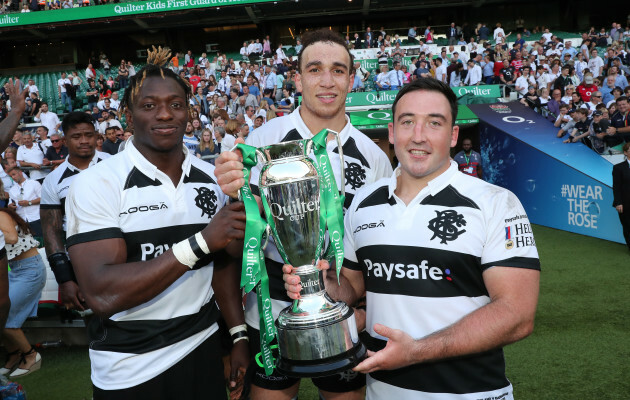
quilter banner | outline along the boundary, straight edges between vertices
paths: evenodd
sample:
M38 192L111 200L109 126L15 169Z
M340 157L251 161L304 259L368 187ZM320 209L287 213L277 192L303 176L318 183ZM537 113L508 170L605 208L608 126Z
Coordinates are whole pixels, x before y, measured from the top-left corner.
M617 212L613 207L612 178L612 164L581 143L566 144L556 137L557 129L548 120L517 102L490 104L470 104L470 109L479 117L480 141L484 179L494 184L507 188L516 194L523 204L531 222L542 225L620 243L624 243ZM516 241L529 227L519 222L517 216L513 221L506 221L506 242L511 240L514 245L527 245Z
M9 14L0 16L0 28L16 26L46 24L68 21L106 18L117 17L124 15L129 15L166 12L209 7L229 6L245 4L268 2L274 0L150 0L144 1L73 8L69 9L52 10L24 13Z

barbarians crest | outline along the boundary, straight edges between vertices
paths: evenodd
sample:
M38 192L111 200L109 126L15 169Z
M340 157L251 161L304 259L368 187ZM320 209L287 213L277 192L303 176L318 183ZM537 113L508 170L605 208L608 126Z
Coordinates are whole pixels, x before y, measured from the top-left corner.
M361 187L365 184L366 174L365 170L360 164L348 162L346 160L345 175L345 179L347 183L351 185L352 189L355 190Z
M216 212L217 208L217 196L214 191L211 190L206 187L195 188L198 194L195 198L195 204L202 212L201 217L203 217L206 213L211 219Z
M455 210L449 210L441 211L435 210L437 216L429 222L428 228L434 233L430 240L437 238L441 239L440 243L445 245L449 241L453 241L466 231L465 229L457 229L467 225L462 214L458 214Z

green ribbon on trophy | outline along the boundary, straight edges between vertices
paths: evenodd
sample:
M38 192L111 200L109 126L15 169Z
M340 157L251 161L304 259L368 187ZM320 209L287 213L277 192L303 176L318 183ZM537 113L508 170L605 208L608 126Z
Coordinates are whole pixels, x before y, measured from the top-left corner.
M270 345L276 335L276 330L273 317L269 289L269 281L265 265L262 243L262 238L268 224L260 214L258 205L251 191L249 184L245 184L240 190L241 197L244 203L246 214L246 226L244 242L241 281L241 286L247 294L257 287L257 295L260 320L260 337L263 366L267 375L271 375L275 366L275 363ZM251 170L257 164L256 147L238 143L237 148L242 152L244 169L243 168L245 182L249 182Z
M328 227L330 240L330 245L324 257L330 262L334 258L338 284L342 264L344 259L343 240L344 234L343 207L345 196L340 195L326 148L327 142L328 130L324 129L314 136L312 140L315 146L314 151L316 158L315 166L320 177L320 202L324 202L323 206L320 204L320 212ZM342 185L346 177L341 176Z

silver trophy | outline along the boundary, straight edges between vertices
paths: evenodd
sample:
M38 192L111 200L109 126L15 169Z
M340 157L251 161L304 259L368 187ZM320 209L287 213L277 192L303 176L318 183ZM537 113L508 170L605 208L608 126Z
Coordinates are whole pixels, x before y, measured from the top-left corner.
M357 365L366 356L366 349L359 339L353 309L344 303L332 300L326 292L322 272L315 267L321 257L325 233L320 227L320 178L310 158L313 142L308 140L286 142L257 149L258 156L266 161L260 173L259 187L268 206L267 221L275 223L274 241L279 250L284 252L289 263L297 268L296 273L301 279L301 297L281 312L276 322L280 358L276 367L283 374L295 377L316 377L330 375L347 370ZM337 138L343 178L343 154L338 134Z

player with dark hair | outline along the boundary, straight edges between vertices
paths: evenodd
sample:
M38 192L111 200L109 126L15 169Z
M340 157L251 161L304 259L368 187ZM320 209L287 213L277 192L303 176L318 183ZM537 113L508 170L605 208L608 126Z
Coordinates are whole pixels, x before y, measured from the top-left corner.
M294 140L309 139L324 129L331 129L339 133L345 162L345 176L340 176L340 165L341 161L334 136L329 134L327 150L335 175L336 183L345 185L347 208L358 189L383 177L391 176L391 165L386 155L369 138L352 126L345 113L346 96L354 81L352 58L343 39L338 33L323 29L307 32L302 38L303 47L299 55L298 72L295 79L297 90L302 92L303 99L301 105L289 115L273 119L248 135L247 144L258 147ZM251 396L253 400L269 399L288 400L297 396L300 380L281 375L276 371L270 376L265 375L265 370L252 361L251 366L254 370ZM350 370L343 373L313 380L325 400L338 399L350 400L363 398L364 376ZM244 185L241 158L236 152L224 152L216 161L218 182L225 193L233 197L237 197L237 190ZM281 276L282 261L274 245L271 241L265 251L265 262L268 273L274 316L291 303L286 295ZM250 343L252 356L260 352L259 318L255 292L251 292L247 297L245 314L250 333ZM253 168L249 184L254 194L258 194L258 180L260 168ZM358 320L362 320L363 310L357 310Z
M351 304L365 292L369 357L356 367L355 371L367 373L367 399L399 400L432 399L513 399L512 386L506 377L502 346L521 340L532 332L539 290L540 266L530 223L520 202L511 192L459 172L457 164L450 159L450 149L456 145L460 129L454 125L457 102L455 94L446 84L431 78L420 78L401 89L394 102L393 122L389 124L389 138L400 164L391 178L385 178L358 192L345 215L344 262L339 286L334 273L326 273L326 288L331 297ZM294 268L286 264L283 268L288 296L298 298L300 287L299 276L290 274ZM381 221L374 229L359 229L376 221ZM320 268L328 269L323 261Z
M71 263L66 253L65 244L66 219L64 207L69 187L80 172L95 165L102 160L96 153L96 140L97 136L90 114L75 111L66 115L62 122L62 126L68 150L68 157L53 171L44 179L40 207L40 215L44 240L48 261L54 274L60 290L61 300L66 309L84 310L85 299L79 290Z
M226 253L240 255L245 225L244 206L239 202L226 205L227 199L216 183L213 166L189 154L183 143L183 135L189 119L190 86L165 67L171 53L160 49L150 52L148 65L132 78L122 103L127 123L134 131L133 141L128 143L123 151L79 174L71 186L66 201L68 248L81 293L98 318L90 320L88 328L94 399L221 399L226 397L220 338L217 321L221 313L232 333L230 385L234 390L242 382L249 358L239 284L239 268Z

